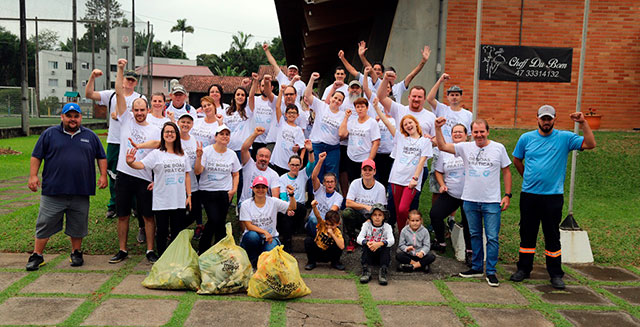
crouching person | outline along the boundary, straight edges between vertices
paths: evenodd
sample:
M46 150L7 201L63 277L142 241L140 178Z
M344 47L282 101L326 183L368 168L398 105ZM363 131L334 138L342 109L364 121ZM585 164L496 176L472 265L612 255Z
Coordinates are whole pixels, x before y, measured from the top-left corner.
M340 223L340 215L337 211L333 210L328 211L323 219L317 208L318 202L314 199L311 204L315 215L318 219L317 228L317 232L315 238L308 236L305 239L304 243L308 261L304 268L307 270L313 270L316 266L318 262L330 262L332 267L338 270L344 270L345 266L340 262L340 258L345 245L343 236L338 227Z
M396 259L399 263L398 268L399 271L409 272L421 270L427 273L430 271L429 265L435 261L435 255L430 252L430 238L429 231L424 227L421 213L417 210L411 210L408 215L408 219L407 224L402 230L399 237Z
M365 221L357 238L357 243L362 245L362 255L361 259L362 269L362 274L360 278L360 283L368 283L371 278L371 273L370 266L377 262L380 266L378 283L381 285L387 285L387 274L390 263L390 249L394 242L394 238L392 228L385 220L387 212L383 205L379 204L375 204L371 209L370 220Z

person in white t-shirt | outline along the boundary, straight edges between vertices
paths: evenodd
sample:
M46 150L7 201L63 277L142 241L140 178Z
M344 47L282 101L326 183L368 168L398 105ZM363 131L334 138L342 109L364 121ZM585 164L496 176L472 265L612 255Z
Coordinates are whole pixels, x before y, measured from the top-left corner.
M150 169L138 170L133 169L126 164L126 152L133 147L129 139L136 143L143 143L150 140L156 140L160 138L160 131L156 126L149 124L146 120L148 112L148 104L146 99L140 98L133 101L131 111L127 111L126 100L124 94L124 77L123 70L128 60L119 59L117 65L116 90L116 102L118 119L121 124L120 137L120 150L117 169L118 173L116 180L116 210L119 218L117 226L120 251L110 259L109 263L116 263L124 260L128 256L127 247L127 237L129 226L129 219L133 205L133 198L136 198L138 214L142 216L144 221L144 231L146 236L147 254L148 261L155 262L158 258L154 251L155 223L152 208L152 192L147 189L152 181L152 175ZM138 152L138 159L143 159L150 151L142 150Z
M368 102L365 98L359 98L354 103L357 118L349 119L352 112L350 108L345 111L345 117L342 122L339 129L339 136L342 138L348 138L347 152L348 160L347 170L348 176L350 182L358 178L362 164L365 160L374 160L380 143L380 132L377 122L367 114ZM348 189L343 191L348 193Z
M271 158L271 153L269 149L265 147L258 150L255 161L251 156L249 149L257 137L265 132L264 128L260 127L256 127L253 132L245 141L242 146L241 153L242 175L244 175L242 192L239 199L240 204L245 200L251 198L251 182L258 176L262 176L266 178L271 186L270 193L271 196L278 198L280 193L279 176L273 169L268 166Z
M282 103L280 100L285 91L288 87L284 86L278 96L276 101L275 120L276 124L273 131L275 142L272 155L271 166L279 175L283 175L289 170L288 162L292 155L296 155L306 142L302 128L295 123L298 117L299 110L295 104L289 104L285 109L285 116L283 120L282 115Z
M223 119L221 114L217 114L215 107L215 100L209 96L203 96L200 100L202 111L205 117L194 119L193 126L189 133L194 138L196 142L201 142L203 147L203 148L215 143L215 132L219 126L223 124L222 119Z
M318 160L311 176L314 198L318 203L317 208L323 219L329 210L339 211L343 201L343 197L340 193L336 191L337 187L337 176L331 172L327 172L323 177L323 182L321 183L318 177L323 164L327 156L328 155L324 152L318 154ZM313 211L309 217L305 227L309 236L314 237L316 236L318 220Z
M165 97L164 93L160 92L155 92L151 97L151 108L150 112L147 116L147 122L151 123L159 128L163 127L164 123L170 121L170 119L164 116L164 111Z
M433 164L435 172L435 178L438 182L440 195L433 203L430 212L430 218L435 234L435 239L431 249L442 252L446 250L444 219L456 210L461 209L463 202L461 198L464 185L464 163L462 158L446 152L441 152ZM461 211L463 231L466 249L465 263L471 268L471 259L472 251L467 219L463 209ZM458 124L452 127L452 138L454 144L466 141L467 137L467 130L465 125Z
M446 118L439 116L436 120L436 133L437 143L441 151L455 154L463 159L465 171L465 180L462 194L463 208L468 220L473 253L472 260L472 266L468 271L462 272L458 275L465 278L476 277L482 277L484 257L483 242L483 224L486 238L486 279L489 285L493 287L499 286L495 267L498 259L499 247L499 237L501 212L507 209L510 203L512 182L510 168L511 162L504 146L497 142L488 140L489 126L485 120L478 119L471 123L474 142L446 143L441 129L446 123ZM504 183L505 195L501 197L500 181L501 173Z
M367 215L376 203L382 205L386 208L387 204L387 197L385 188L381 183L375 180L376 168L375 161L368 159L361 163L361 178L355 179L351 184L348 192L346 196L346 208L342 213L345 229L345 234L349 236L349 241L346 251L353 252L356 238L360 232L360 228L364 222L368 219Z
M299 103L299 97L301 97L306 87L305 83L300 80L294 80L295 76L299 75L299 68L295 65L289 65L287 69L287 74L285 75L282 71L279 65L271 53L270 54L269 45L264 42L262 46L268 61L272 66L277 74L274 78L278 81L279 85L288 85L293 82L293 86L296 90L296 102Z
M336 91L330 99L330 104L325 103L313 95L313 84L319 77L318 73L314 72L311 76L304 95L305 100L315 112L315 118L313 127L309 138L311 139L315 153L327 152L327 159L320 172L320 178L323 178L325 171L330 172L337 176L340 158L340 148L338 130L344 118L344 112L339 109L345 99L345 95L340 91Z
M222 103L222 99L223 89L221 85L217 84L211 84L208 89L207 95L214 99L214 103L215 111L218 112L227 108L229 105L225 103ZM202 106L196 110L199 118L201 118L205 116Z
M374 99L374 106L379 117L385 124L394 137L396 144L393 152L395 156L393 165L390 173L389 180L397 218L398 230L402 230L407 222L409 212L414 198L419 192L421 188L421 182L425 163L432 155L431 139L423 137L423 130L415 116L409 114L405 115L399 120L398 129L390 123L382 111L378 103L377 99Z
M252 155L255 159L255 155L260 148L267 146L267 138L276 118L275 101L275 97L273 93L273 86L271 82L272 78L271 75L265 74L260 80L257 73L252 73L252 84L249 91L248 102L248 109L252 112L252 116L254 127L261 127L265 128L265 134L259 136L252 146ZM260 94L259 96L254 95L258 92L258 87Z
M157 244L158 253L162 255L167 247L167 240L173 239L185 227L184 222L186 215L185 209L191 209L191 184L189 172L192 167L182 148L178 128L173 122L168 122L163 125L159 149L153 150L140 161L135 161L136 147L127 151L126 162L132 168L140 170L147 168L153 172L153 181L154 185L152 203L152 207L156 222Z
M346 75L345 68L341 66L336 66L334 74L335 81L331 84L326 87L321 98L325 102L329 103L330 98L332 93L336 91L340 91L347 95L348 91L348 87L345 81Z
M215 131L215 143L203 148L202 143L197 142L195 173L200 176L199 185L200 199L207 215L207 221L200 239L198 252L202 254L211 247L214 234L216 242L220 241L225 235L225 222L231 200L238 190L240 163L235 153L227 147L230 141L230 129L225 125L220 125Z
M278 231L276 227L277 223L277 214L295 210L297 205L295 199L293 185L286 186L288 202L267 195L269 184L268 180L263 176L256 176L251 185L253 195L241 203L239 220L244 230L241 240L240 246L245 249L253 266L257 268L257 261L260 254L271 250L280 244Z
M116 207L116 203L115 180L117 172L117 167L120 148L120 123L117 118L117 110L115 94L115 90L105 90L97 92L94 89L95 79L103 75L103 72L99 69L94 69L91 74L85 88L85 98L98 101L98 104L106 106L109 117L109 129L107 139L107 149L106 147L110 198L107 207L106 218L117 218ZM131 111L132 104L135 99L146 97L134 91L138 83L139 75L133 71L126 71L124 74L125 79L123 85L123 90L125 98L127 110ZM142 229L144 226L142 219L139 219L139 224Z
M189 113L195 118L193 119L197 118L197 113L195 109L185 101L188 100L188 96L187 92L182 84L177 84L172 87L170 95L171 100L166 109L167 117L171 114L175 117L177 117L184 113Z
M384 68L381 63L376 63L373 65L374 71L370 76L366 76L356 70L346 59L344 55L344 51L340 50L338 53L338 56L346 70L359 81L362 85L367 84L371 90L377 90L380 84ZM367 49L365 41L361 41L358 45L358 54L362 62L365 69L372 66L368 61L364 55Z

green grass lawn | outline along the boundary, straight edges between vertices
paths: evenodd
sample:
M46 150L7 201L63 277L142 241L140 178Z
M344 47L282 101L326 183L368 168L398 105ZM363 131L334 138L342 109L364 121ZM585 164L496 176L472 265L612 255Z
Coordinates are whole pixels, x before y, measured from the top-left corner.
M46 126L55 125L60 123L60 117L41 117L43 118L32 117L29 122L30 126ZM21 117L17 116L2 116L0 119L0 128L7 127L21 127ZM83 123L105 122L105 120L103 119L83 118Z
M595 261L602 264L640 266L640 189L637 184L640 179L640 133L622 132L596 132L597 148L578 155L574 216L582 228L588 230ZM0 217L0 251L21 252L32 250L37 206L30 206ZM104 218L109 190L98 190L96 196L91 198L90 230L85 242L86 253L111 254L117 247L115 221ZM516 262L518 253L519 241L518 227L519 217L519 198L522 179L512 166L513 182L513 197L510 208L502 214L500 261L505 262ZM0 156L0 180L28 175L28 162L37 136L0 140L0 148L10 147L24 154L15 156ZM491 130L490 138L503 143L511 155L519 136L526 130L514 129ZM65 235L61 233L52 238L48 246L48 252L68 251L69 243ZM423 194L421 201L421 211L427 215L431 204L431 194ZM542 233L540 232L536 260L540 263L544 263ZM135 244L136 221L131 222L130 244ZM568 204L569 170L566 183L565 214ZM134 245L132 253L143 253L143 247ZM10 189L24 189L27 185L19 185ZM9 201L0 202L0 206L9 204ZM229 219L235 219L230 212Z

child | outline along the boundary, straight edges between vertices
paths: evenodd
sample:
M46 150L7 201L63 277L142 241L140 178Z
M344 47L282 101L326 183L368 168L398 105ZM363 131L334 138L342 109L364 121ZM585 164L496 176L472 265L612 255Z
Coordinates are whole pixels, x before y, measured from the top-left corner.
M332 267L338 270L344 270L345 266L340 261L340 257L345 246L343 237L338 227L340 223L340 214L334 210L329 210L323 220L317 208L318 201L314 199L311 203L315 216L318 218L316 237L307 236L304 243L305 247L305 251L307 254L308 262L305 266L305 270L313 270L316 266L317 261L330 262Z
M415 270L423 270L426 274L430 271L429 266L435 259L435 255L430 252L430 238L428 230L423 225L421 213L417 210L411 210L408 215L408 224L402 230L399 237L399 241L397 250L396 259L399 263L398 270L406 272L411 272Z
M368 283L371 278L371 272L369 267L374 261L379 261L380 267L378 280L380 285L387 285L387 273L390 262L390 248L394 243L394 238L391 226L385 222L386 210L382 204L374 204L371 210L370 219L363 224L360 232L357 238L357 243L362 245L362 256L361 260L362 266L362 274L360 280L361 283Z

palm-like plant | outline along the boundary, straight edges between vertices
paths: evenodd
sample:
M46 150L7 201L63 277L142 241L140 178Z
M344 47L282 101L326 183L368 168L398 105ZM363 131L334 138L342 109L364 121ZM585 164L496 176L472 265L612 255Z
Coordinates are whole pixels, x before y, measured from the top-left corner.
M188 26L186 22L186 19L178 19L176 25L171 28L170 32L181 32L182 39L181 44L181 48L184 53L183 40L184 42L184 33L194 33L194 29L193 26Z

